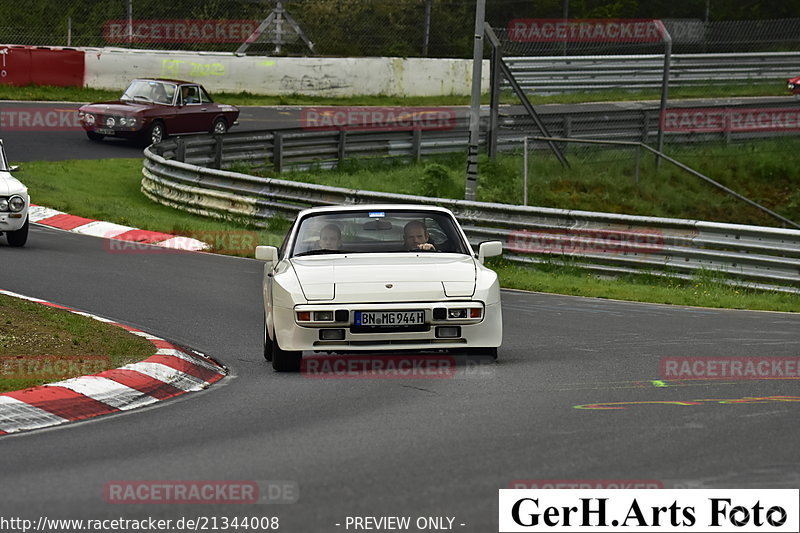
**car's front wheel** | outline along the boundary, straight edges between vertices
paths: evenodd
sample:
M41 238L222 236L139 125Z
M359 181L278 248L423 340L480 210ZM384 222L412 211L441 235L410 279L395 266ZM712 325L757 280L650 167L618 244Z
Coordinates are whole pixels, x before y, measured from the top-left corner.
M9 246L16 247L21 247L25 245L27 241L29 229L29 219L26 217L24 224L19 230L7 232L7 238Z
M102 141L104 137L104 135L91 131L87 131L86 134L89 139L93 141Z
M154 121L149 127L146 132L144 140L147 145L155 144L159 143L166 138L167 135L165 127L163 123L159 121Z
M227 123L225 119L220 117L215 120L211 129L211 134L217 134L221 135L226 133L228 129Z
M302 351L290 351L282 350L279 346L277 339L272 340L272 365L274 370L278 372L297 372L301 369Z
M268 330L267 326L266 317L264 317L264 330L263 351L264 357L266 361L272 361L273 346L274 344L270 338L268 334Z

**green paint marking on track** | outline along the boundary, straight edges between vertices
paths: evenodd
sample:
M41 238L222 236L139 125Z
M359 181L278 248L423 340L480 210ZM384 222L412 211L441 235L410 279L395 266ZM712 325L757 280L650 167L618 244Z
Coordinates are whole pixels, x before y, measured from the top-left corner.
M650 383L655 387L667 387L668 385L663 381L658 380L654 380Z

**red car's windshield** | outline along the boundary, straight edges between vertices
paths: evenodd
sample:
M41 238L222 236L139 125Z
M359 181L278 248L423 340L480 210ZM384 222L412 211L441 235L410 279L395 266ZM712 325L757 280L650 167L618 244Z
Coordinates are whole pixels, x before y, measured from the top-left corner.
M153 80L134 80L122 95L121 99L128 100L166 105L172 105L177 88L176 84Z

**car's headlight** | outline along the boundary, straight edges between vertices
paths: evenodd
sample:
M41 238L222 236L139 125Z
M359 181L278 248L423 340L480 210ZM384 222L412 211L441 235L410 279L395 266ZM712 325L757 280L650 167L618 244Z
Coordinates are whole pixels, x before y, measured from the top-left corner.
M136 122L136 118L134 117L120 117L119 120L119 124L124 127L131 127L135 126Z
M107 117L105 121L105 125L109 128L113 128L116 124L116 119L113 117Z
M18 195L13 195L8 201L8 205L12 212L20 212L25 208L26 202L24 198Z
M0 198L0 211L8 211L9 203L8 199L4 198Z
M86 123L88 125L93 125L95 122L95 117L93 114L89 113L85 113L83 117L83 119Z

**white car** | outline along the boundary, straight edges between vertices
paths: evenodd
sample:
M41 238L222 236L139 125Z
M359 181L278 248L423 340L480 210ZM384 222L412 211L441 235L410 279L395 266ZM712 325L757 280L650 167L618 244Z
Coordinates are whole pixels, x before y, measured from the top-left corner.
M27 241L29 224L28 213L30 202L27 188L10 174L19 168L15 166L9 166L2 141L0 139L0 234L5 234L9 245L16 247L24 246Z
M413 205L358 205L312 208L300 212L281 247L263 246L256 247L256 258L266 262L263 287L264 305L264 355L276 371L296 371L300 369L303 351L337 353L411 350L416 351L444 350L497 357L497 350L502 341L502 324L499 282L496 273L483 265L484 258L502 254L502 242L494 241L481 243L477 255L473 251L465 234L452 213L444 208Z

